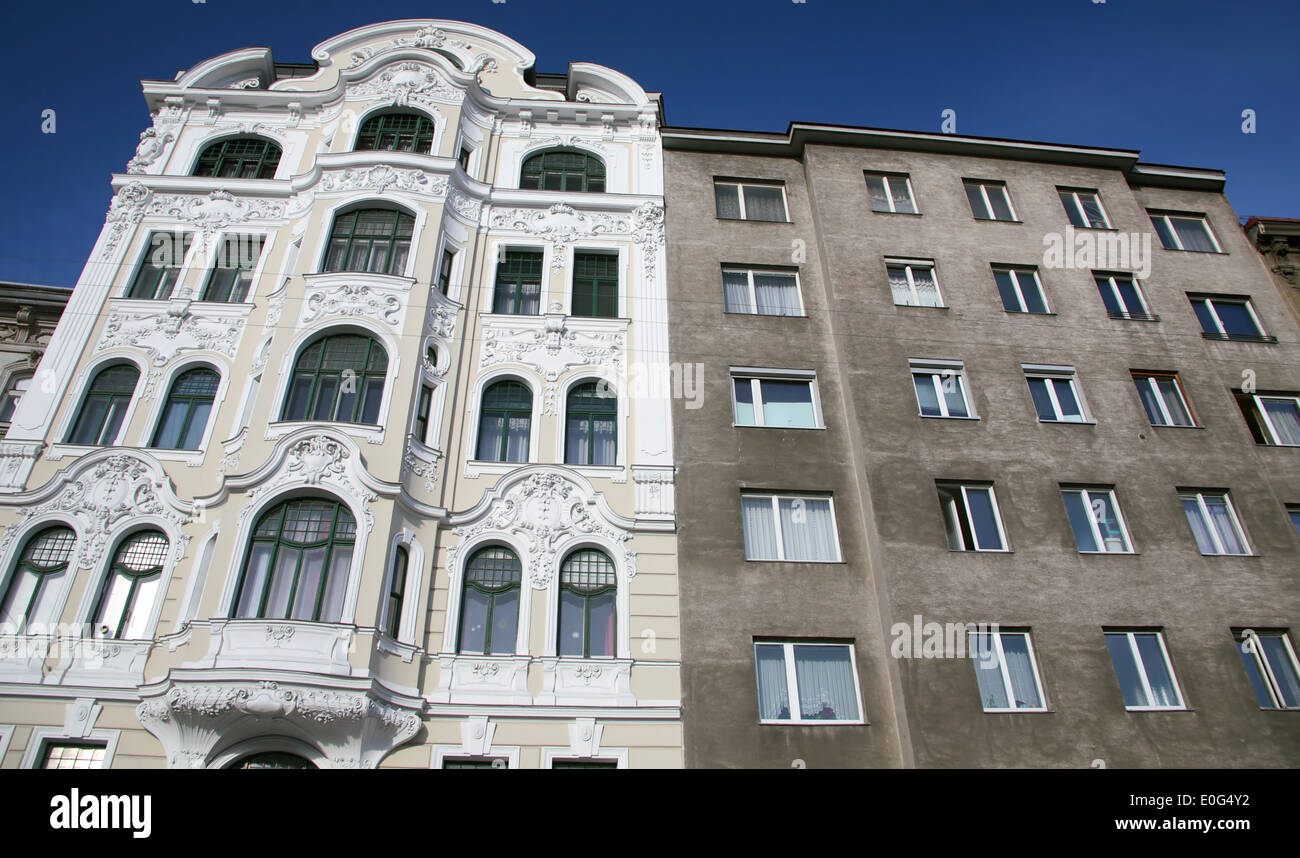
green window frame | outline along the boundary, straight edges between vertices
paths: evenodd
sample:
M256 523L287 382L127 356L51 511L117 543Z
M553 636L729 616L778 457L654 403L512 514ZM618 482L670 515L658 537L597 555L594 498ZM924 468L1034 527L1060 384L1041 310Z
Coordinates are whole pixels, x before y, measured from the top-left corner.
M617 579L613 561L602 551L594 549L579 549L566 557L561 567L559 586L560 600L558 630L558 654L562 657L596 658L613 657L616 651L617 615L616 597Z
M543 252L517 250L504 252L498 263L492 313L505 314L538 315L541 310L541 293L543 273Z
M150 234L149 245L126 294L128 299L159 300L169 300L182 272L193 238L193 233L180 234L181 250L176 248L177 233L157 232Z
M395 548L392 569L389 580L386 603L385 632L394 641L399 637L406 580L409 564L409 553L405 546L400 545Z
M322 337L305 348L296 361L281 419L287 421L303 421L307 420L378 425L388 364L385 349L370 336L359 334L335 334Z
M532 391L522 382L514 380L503 380L493 384L483 393L477 450L479 461L528 462L531 435L531 422L533 402Z
M187 371L178 377L172 385L150 447L162 449L198 450L204 435L220 381L220 375L211 367L202 366Z
M65 525L56 525L39 530L28 539L12 571L0 609L0 620L6 632L27 633L32 617L41 613L40 608L54 595L50 583L67 572L76 544L76 533Z
M319 768L316 764L296 754L284 752L264 752L247 755L225 767L229 769L311 770Z
M331 233L324 266L325 272L344 271L377 273L400 276L404 274L412 240L414 219L412 215L396 209L361 209L337 215Z
M193 176L207 176L224 178L273 179L282 154L281 148L272 141L258 137L234 137L217 141L204 148L196 163Z
M579 253L574 254L574 266L571 315L585 317L614 318L618 316L619 258L616 254L602 253Z
M606 190L606 174L604 162L596 156L574 149L551 149L533 155L525 160L522 166L520 184L520 189L602 193Z
M414 431L414 435L417 441L424 444L428 443L428 430L433 388L428 385L422 385L417 402Z
M598 381L588 381L575 386L569 393L566 400L565 463L583 465L615 465L617 461L617 436L618 398Z
M163 569L170 544L166 536L156 529L134 534L122 542L118 548L97 600L93 614L95 627L104 637L114 639L145 639L149 637L147 624L159 593Z
M456 255L456 251L448 248L444 248L439 267L437 284L442 295L448 295L451 281L451 275Z
M363 122L356 141L355 151L392 151L430 154L435 130L434 124L428 116L413 112L386 112L370 116Z
M333 623L340 622L356 537L356 520L345 505L335 499L301 498L281 502L260 516L253 532L235 596L234 616L241 618L288 619Z
M522 565L517 555L506 546L494 545L477 550L466 563L460 619L458 652L479 655L513 655L516 649L522 576Z
M263 236L236 235L226 237L219 248L217 258L211 271L201 300L210 302L231 303L246 303L251 289L253 274L259 261L263 245Z
M98 371L82 400L77 418L67 437L67 443L86 445L112 445L116 441L139 378L139 369L132 364L114 364Z

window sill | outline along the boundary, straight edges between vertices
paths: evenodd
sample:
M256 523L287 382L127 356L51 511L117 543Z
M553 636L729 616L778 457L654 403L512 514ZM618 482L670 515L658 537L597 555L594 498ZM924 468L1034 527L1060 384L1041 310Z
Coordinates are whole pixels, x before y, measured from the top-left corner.
M872 209L872 214L893 215L898 215L914 217L922 216L923 213L919 212L902 212Z
M947 310L952 309L947 305L923 305L901 304L895 303L894 306L901 308L909 308L929 310Z
M1161 712L1190 712L1195 711L1188 707L1184 706L1170 707L1132 707L1126 706L1124 711L1146 713Z
M1113 312L1108 311L1107 316L1111 319L1116 320L1150 322L1160 322L1160 316L1156 314L1143 313Z
M824 431L827 427L823 425L813 426L773 426L753 424L741 424L733 422L733 428L772 429L784 429L807 431Z
M764 220L745 218L730 218L715 216L716 220L728 222L764 223L771 224L793 224L794 222L790 220Z
M1077 421L1067 420L1052 420L1040 418L1038 420L1039 424L1062 425L1096 426L1098 422L1090 420L1081 420Z
M1082 226L1071 223L1070 225L1076 230L1087 230L1095 232L1120 232L1119 228L1108 226L1099 227L1090 225Z
M973 219L978 222L997 223L1022 224L1025 223L1020 220L1010 219L988 218L974 217Z
M815 719L803 720L784 719L776 720L770 720L760 719L758 723L764 726L770 726L774 725L783 726L811 727L824 726L869 726L865 720L819 720Z
M1002 554L1009 555L1015 553L1010 549L955 549L949 548L950 554Z
M1078 551L1079 556L1128 556L1133 557L1140 556L1140 552L1132 551L1083 551Z
M995 709L983 709L984 714L1054 714L1054 710L1044 707L1042 708L1017 708Z
M1150 424L1150 428L1157 429L1196 429L1203 430L1207 428L1198 424L1190 425L1167 424Z
M1037 313L1028 311L1008 310L1004 308L1005 314L1009 316L1029 316L1050 317L1054 317L1058 315L1056 312L1051 312Z
M1220 255L1224 256L1229 255L1227 252L1214 250L1194 250L1166 247L1162 245L1162 249L1172 252L1183 253L1190 253L1212 255Z
M752 316L772 318L794 318L805 319L810 318L805 314L777 314L750 312L733 311L724 309L724 315L748 316Z
M805 564L828 565L848 565L843 559L831 560L802 560L780 559L766 559L745 557L746 562L761 563L768 563Z
M922 413L918 414L918 416L925 419L934 420L972 421L977 422L981 420L978 416L930 415Z
M1233 557L1246 558L1261 558L1263 555L1255 553L1246 553L1242 554L1234 553L1215 553L1207 554L1202 552L1200 556L1205 557L1224 557L1229 558Z
M1204 339L1216 341L1235 342L1243 342L1267 344L1275 344L1279 341L1276 336L1268 335L1245 335L1223 334L1207 332L1202 331L1201 335Z

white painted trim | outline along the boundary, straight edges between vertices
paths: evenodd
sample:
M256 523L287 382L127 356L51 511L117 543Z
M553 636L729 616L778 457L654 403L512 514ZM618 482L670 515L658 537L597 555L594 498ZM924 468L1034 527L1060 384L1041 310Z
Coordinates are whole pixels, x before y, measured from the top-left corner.
M96 450L106 446L119 446L129 429L142 396L142 386L147 380L148 366L138 355L123 347L111 349L93 359L77 376L69 388L72 395L65 398L64 402L72 404L71 408L65 407L50 440L51 445L68 445L70 449ZM135 367L138 375L134 391L119 428L117 436L110 445L73 445L66 440L81 413L89 387L100 371L114 364L128 363Z
M63 742L102 743L106 747L101 769L111 769L120 736L121 730L93 730L83 736L69 735L63 727L38 727L33 727L19 768L32 769L40 768L44 760L46 744Z
M539 452L542 397L538 389L540 382L528 371L516 366L494 367L480 376L474 385L470 401L471 408L467 423L470 430L468 437L470 454L467 458L467 462L506 466L511 469L522 465L540 462ZM524 384L530 391L532 398L532 408L530 420L530 431L529 452L527 460L521 463L510 463L477 459L480 436L480 425L483 395L491 384L502 380L513 380Z

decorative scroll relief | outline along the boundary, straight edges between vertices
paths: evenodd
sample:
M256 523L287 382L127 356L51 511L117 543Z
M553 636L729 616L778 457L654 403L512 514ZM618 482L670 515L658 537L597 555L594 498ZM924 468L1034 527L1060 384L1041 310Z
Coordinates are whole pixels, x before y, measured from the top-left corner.
M473 54L473 46L464 40L448 38L448 34L438 27L430 26L419 29L413 36L398 36L386 45L369 45L352 52L345 71L357 68L372 58L393 51L414 47L440 50L456 57L470 74L496 72L498 65L496 60L486 53ZM328 55L317 56L313 53L313 59L328 60Z
M665 217L663 207L655 203L647 202L638 207L633 214L633 226L632 233L634 242L641 247L644 278L650 284L655 283L658 253L665 245Z
M628 218L604 213L591 213L579 212L567 204L557 203L544 210L525 208L505 209L493 212L490 222L491 228L514 230L542 238L553 246L552 268L558 271L564 267L564 252L571 243L595 236L626 234L631 231L631 223Z
M549 382L555 382L565 370L573 366L599 366L611 368L619 373L623 373L626 342L626 330L593 329L583 326L572 326L575 320L560 314L549 314L539 319L496 321L485 324L480 352L480 368L511 362L531 366Z
M645 518L669 520L675 516L675 469L671 466L656 468L633 468L632 476L635 487L635 514L638 519Z
M320 181L320 191L331 191L369 190L382 193L390 188L423 195L442 197L447 194L448 180L446 176L429 177L422 170L399 169L386 165L371 166L325 172Z
M0 492L14 492L24 490L27 479L44 446L42 441L1 441L0 446Z
M113 199L105 221L109 228L102 251L105 255L114 251L129 229L140 223L145 216L178 218L183 222L202 231L205 239L218 230L255 220L275 220L284 217L285 207L283 202L261 199L244 199L222 190L216 190L204 195L156 195L143 183L135 181L120 188Z
M387 324L400 332L402 325L408 291L385 288L373 285L345 283L327 286L311 286L310 282L300 314L299 326L330 316L364 316Z
M305 485L336 489L342 496L358 501L364 512L364 528L367 533L372 530L374 521L369 505L377 500L377 496L366 487L355 471L362 466L348 445L330 435L316 434L299 440L291 445L274 474L247 494L238 516L239 523L246 521L257 500L265 496L274 495L287 485Z
M426 332L442 339L449 340L454 336L458 315L458 309L449 304L439 304L431 298L426 321ZM439 373L434 369L435 374L441 375L445 373Z
M417 449L415 442L409 442L404 451L401 466L401 474L404 479L409 475L425 478L425 491L431 494L435 491L439 474L439 464L442 454L438 451L427 448Z
M133 174L139 174L147 172L145 168L157 161L175 137L170 131L165 131L160 134L157 128L152 127L141 133L140 140L134 157L128 162L127 172Z
M214 308L197 309L187 301L169 304L165 313L113 312L109 317L95 351L124 346L137 348L147 353L155 367L162 367L177 355L185 351L202 350L215 351L233 360L245 320L243 310L236 315Z
M392 64L365 82L348 86L346 90L346 98L388 102L395 106L424 105L439 103L456 105L466 97L464 91L451 85L432 65L411 61Z

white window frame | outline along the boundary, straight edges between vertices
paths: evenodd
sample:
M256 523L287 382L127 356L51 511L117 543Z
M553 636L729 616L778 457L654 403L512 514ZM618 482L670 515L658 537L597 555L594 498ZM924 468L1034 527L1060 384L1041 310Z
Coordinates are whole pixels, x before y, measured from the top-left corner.
M1045 386L1056 417L1053 421L1038 417L1039 422L1048 423L1083 424L1095 424L1083 395L1081 385L1078 380L1077 372L1074 367L1033 365L1025 364L1022 368L1028 387L1030 380L1039 379L1068 383L1080 409L1080 420L1065 419L1053 383ZM1031 393L1031 405L1037 417L1038 412Z
M1068 195L1075 208L1075 212L1084 223L1083 227L1070 222L1075 228L1094 229L1111 229L1112 225L1108 214L1101 200L1100 193L1094 189L1070 188L1057 186L1057 190L1062 199L1063 206L1065 202L1064 198ZM1081 195L1092 197L1102 217L1103 225L1099 227L1091 225L1082 201ZM1067 217L1069 212L1067 208Z
M1053 311L1048 300L1036 267L1005 265L993 265L992 269L994 273L996 287L996 277L999 272L1004 272L1010 275L1014 291L1020 305L1020 309L1003 308L1008 312L1030 315L1051 315ZM1028 310L1027 304L1020 281L1020 277L1027 274L1031 277L1036 288L1040 299L1045 309L1045 313L1035 314Z
M982 632L992 637L998 659L1000 672L1007 700L1013 704L1016 697L1007 666L1002 639L1002 635L1018 635L1025 638L1040 704L1038 707L1021 707L987 708L981 698L981 705L985 713L1025 713L1049 711L1039 668L1031 631L999 630ZM970 651L977 654L979 649L968 641ZM980 632L969 632L973 637ZM980 669L976 663L976 671Z
M1214 253L1223 253L1222 247L1205 214L1156 211L1148 210L1147 213L1150 218L1163 220L1166 231L1175 243L1175 248L1165 247L1162 239L1162 247L1167 250L1174 250L1182 252L1207 252L1201 251L1189 250L1183 246L1181 239L1172 223L1171 218L1176 218L1184 220L1199 220L1214 247Z
M1131 371L1131 375L1136 383L1145 382L1154 395L1160 411L1163 422L1159 424L1151 423L1152 426L1179 428L1197 428L1199 425L1183 388L1181 377L1177 372L1162 373L1143 371ZM1174 385L1182 405L1192 422L1186 425L1174 422L1164 395L1156 381L1159 378L1170 378L1174 381ZM1147 410L1143 405L1143 414Z
M956 511L964 515L967 527L975 544L971 547L965 546L963 538L963 548L953 550L989 553L1011 553L996 495L994 484L956 482L939 480L936 488L942 487L960 489L962 508ZM989 492L990 501L994 514L1002 548L983 548L978 545L978 535L973 523L969 505L968 490L985 490ZM961 539L961 527L958 521L957 534ZM945 532L948 526L945 520Z
M1146 316L1155 316L1151 313L1139 280L1130 274L1103 272L1094 272L1094 281L1104 279L1118 305L1123 307L1127 307L1122 294L1118 288L1118 281L1122 278L1126 279L1133 287L1141 306L1140 313L1125 308L1126 317L1132 317L1137 315Z
M908 287L913 303L899 304L895 301L895 306L904 306L928 308L933 309L946 308L937 272L937 267L934 260L912 259L885 257L887 281L893 298L893 286L889 276L891 267L903 267L908 283ZM918 294L915 284L913 268L927 269L934 284L935 292L938 303L934 305L921 304L918 299Z
M1257 411L1267 429L1271 439L1271 446L1295 447L1300 445L1282 443L1275 427L1267 410L1263 406L1263 400L1272 400L1292 403L1300 412L1300 397L1284 395L1264 395L1256 394L1251 397Z
M1100 548L1089 552L1079 547L1079 553L1096 554L1136 554L1132 538L1113 487L1083 486L1065 485L1061 487L1062 496L1069 494L1081 494L1088 513L1088 520L1095 544ZM1105 542L1093 506L1093 496L1104 496L1108 497L1127 547L1118 551L1105 548Z
M1285 711L1296 711L1299 707L1288 706L1284 701L1278 689L1279 683L1271 665L1259 646L1253 643L1250 653L1255 659L1257 669L1274 704L1274 709ZM1281 639L1292 670L1296 676L1300 678L1300 663L1288 630L1267 630L1254 632L1254 638L1277 637ZM1238 646L1244 646L1247 639L1240 632L1234 636Z
M1215 324L1218 334L1226 339L1237 335L1228 334L1215 307L1215 302L1225 303L1240 304L1244 306L1258 332L1255 336L1263 338L1269 336L1254 310L1253 305L1249 298L1242 298L1216 297L1204 295L1193 295L1189 297L1192 303L1204 302ZM1201 319L1197 316L1198 324Z
M761 725L798 724L802 725L831 726L842 725L849 726L866 724L865 715L856 660L855 644L851 642L837 643L780 639L759 639L754 641L754 662L756 674L756 691L759 691L757 672L757 646L782 646L783 650L789 709L791 717L787 719L758 719ZM837 719L833 721L824 719L803 719L793 650L794 646L819 646L848 648L859 718L855 719Z
M742 541L744 532L743 500L747 498L758 498L771 499L772 521L778 557L774 559L763 559L746 557L746 562L837 563L843 562L843 554L838 532L838 524L833 495L828 494L780 493L749 491L742 491ZM779 501L784 500L800 500L824 500L828 502L836 555L834 559L828 560L787 559L782 533Z
M781 191L783 211L786 219L779 221L755 220L750 222L767 223L791 223L784 181L775 181L769 182L749 180L731 180L714 178L715 194L715 215L716 213L716 191L718 186L733 186L737 188L737 195L740 212L740 218L717 218L724 220L735 220L748 221L744 190L745 187L777 188Z
M974 408L963 361L954 361L923 359L909 359L909 370L914 380L917 376L928 376L934 389L941 411L941 415L926 415L921 410L921 402L917 400L918 416L929 419L979 420ZM960 394L966 407L967 416L948 414L948 405L943 389L944 380L948 378L955 379ZM915 396L915 379L912 390Z
M890 173L865 171L866 180L875 179L880 179L885 190L888 209L880 210L871 205L872 213L890 213L919 214L919 210L910 180L910 174ZM913 211L909 212L899 212L895 206L893 190L891 180L895 183L901 181L905 186L908 199L911 203ZM870 188L868 188L868 203L871 204Z
M1134 663L1137 668L1137 673L1147 700L1154 701L1156 697L1151 686L1146 665L1136 644L1136 635L1154 635L1158 641L1165 668L1170 676L1177 701L1176 705L1164 706L1158 705L1136 706L1125 705L1126 711L1172 711L1183 710L1187 708L1180 684L1172 664L1162 630L1140 629L1127 630L1105 629L1104 636L1122 635L1126 638Z
M121 730L92 730L82 735L72 735L61 727L34 727L29 738L20 768L27 769L42 769L45 762L48 744L103 744L105 752L100 769L111 769L121 733Z
M1194 490L1180 490L1178 493L1180 501L1187 499L1195 499L1204 526L1209 534L1216 550L1211 554L1202 556L1254 556L1253 547L1247 536L1231 500L1230 493L1226 491ZM1223 498L1229 517L1239 540L1246 549L1244 553L1225 552L1223 543L1205 502L1206 495Z
M779 428L786 429L825 429L815 371L744 367L730 367L730 373L732 384L731 396L733 403L733 425L740 427ZM798 426L767 427L764 421L764 404L761 394L761 381L804 382L809 385L810 401L813 414L814 425L810 427ZM754 403L755 423L740 423L738 410L739 405L735 397L735 381L747 380L751 382L751 393Z
M1008 222L1019 222L1019 218L1012 203L1006 183L1002 181L971 179L963 179L964 186L974 185L979 188L984 205L989 217L982 217L973 212L975 219ZM988 191L988 187L995 187L1000 189L1011 216L1009 221L996 217Z
M724 266L722 268L722 275L741 273L746 274L750 301L753 312L738 311L726 308L725 285L725 279L723 284L724 294L723 310L727 313L746 315L771 316L777 318L799 318L806 317L806 310L802 297L802 287L798 272L780 269L752 268L740 266ZM756 274L762 275L766 274L788 276L793 278L797 297L799 302L799 314L795 316L782 316L778 314L769 314L759 313L754 278Z

